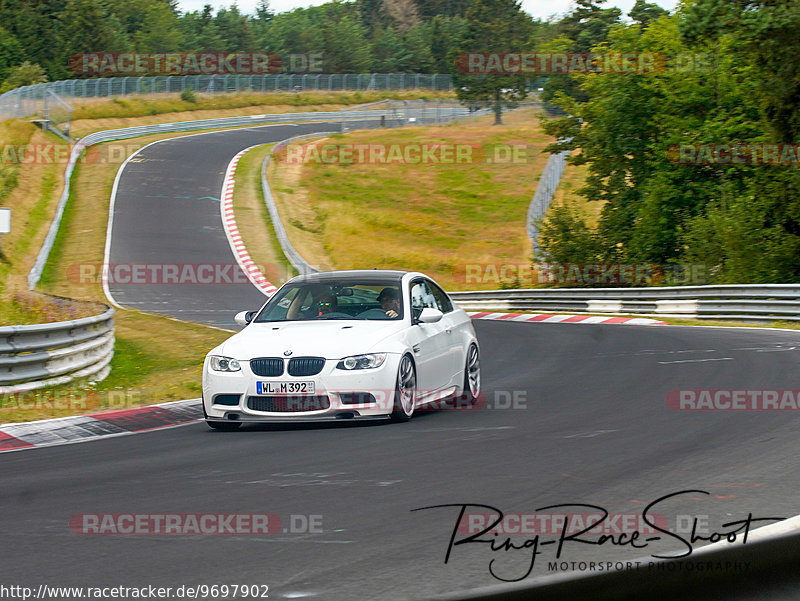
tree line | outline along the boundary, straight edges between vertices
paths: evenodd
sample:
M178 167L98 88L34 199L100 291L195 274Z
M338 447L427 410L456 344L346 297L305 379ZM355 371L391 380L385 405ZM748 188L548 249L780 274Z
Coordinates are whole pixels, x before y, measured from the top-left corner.
M54 80L88 76L70 70L69 60L74 54L87 52L138 53L183 52L271 52L282 56L321 54L323 73L359 73L376 72L453 73L455 56L463 49L475 50L475 27L471 32L468 11L473 6L472 23L485 27L487 21L506 23L507 34L493 41L512 51L533 51L560 35L574 35L584 47L603 40L610 25L620 20L620 9L603 10L583 24L582 8L561 19L539 20L523 12L514 0L357 0L350 2L335 0L323 5L274 14L267 0L260 0L254 14L243 14L235 4L216 9L209 3L202 10L183 12L178 9L177 0L0 0L0 80L6 88L31 83L31 78ZM638 0L637 6L657 7ZM24 64L23 74L14 73ZM630 14L636 18L638 8Z
M358 0L354 2L334 1L323 5L274 14L266 0L261 0L254 15L244 14L234 5L216 10L209 4L199 11L180 12L176 0L0 0L0 82L5 81L5 89L46 79L53 80L81 77L69 68L69 58L76 53L89 52L261 52L281 55L316 55L322 57L322 73L408 72L429 73L449 73L448 54L458 43L466 28L467 0Z
M546 130L562 141L549 150L572 149L571 163L586 166L589 176L579 193L588 200L604 203L596 226L577 207L567 204L551 210L542 230L543 258L554 262L592 263L702 264L712 283L790 283L800 279L800 61L800 4L795 0L688 0L672 15L657 15L643 23L614 23L604 41L591 47L595 52L648 53L668 59L652 72L570 74L553 93L553 101L569 115L546 123ZM578 48L583 30L578 33L553 40L553 44Z

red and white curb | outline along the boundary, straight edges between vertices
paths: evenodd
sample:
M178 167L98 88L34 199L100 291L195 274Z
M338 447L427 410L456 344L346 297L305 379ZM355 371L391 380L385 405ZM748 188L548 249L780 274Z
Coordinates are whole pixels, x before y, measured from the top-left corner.
M88 415L74 416L21 423L12 423L0 425L0 452L4 452L41 447L60 445L142 432L171 427L193 422L203 418L200 398L127 409L107 411Z
M243 242L236 223L233 207L234 175L239 161L246 152L262 145L256 145L246 148L235 155L229 164L225 174L222 188L220 205L222 221L228 241L238 264L253 284L266 295L271 295L277 290L276 286L267 280L250 256Z
M499 320L503 321L524 322L563 323L606 324L647 325L667 325L665 322L647 318L634 318L610 316L575 315L549 314L496 313L492 312L468 312L469 316L474 319Z

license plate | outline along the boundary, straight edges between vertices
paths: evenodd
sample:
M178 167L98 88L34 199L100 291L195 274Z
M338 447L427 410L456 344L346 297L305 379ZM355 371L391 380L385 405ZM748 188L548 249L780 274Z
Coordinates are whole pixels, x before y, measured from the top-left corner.
M256 391L258 395L313 395L315 392L315 382L311 381L256 381Z

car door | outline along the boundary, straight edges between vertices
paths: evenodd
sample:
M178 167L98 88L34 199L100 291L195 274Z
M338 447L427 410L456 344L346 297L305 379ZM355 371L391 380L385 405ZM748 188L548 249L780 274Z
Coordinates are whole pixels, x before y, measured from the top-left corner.
M428 280L424 281L433 295L437 308L444 314L441 323L448 355L447 368L449 376L448 380L457 386L462 386L462 374L464 367L466 349L463 342L461 326L458 322L452 302L444 291L433 281ZM449 382L445 382L446 387Z
M436 323L420 323L412 326L413 343L412 345L417 371L418 390L424 396L443 388L450 382L450 362L448 336L446 329L446 324L441 321ZM410 285L410 299L412 315L412 321L419 315L422 309L427 307L438 309L434 295L425 280L420 278L412 281Z

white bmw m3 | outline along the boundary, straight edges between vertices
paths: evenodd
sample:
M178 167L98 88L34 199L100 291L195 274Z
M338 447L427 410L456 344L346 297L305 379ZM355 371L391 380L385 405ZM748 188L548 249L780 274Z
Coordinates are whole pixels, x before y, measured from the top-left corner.
M322 273L295 277L278 289L259 311L238 313L236 322L246 327L206 355L203 373L203 409L208 426L217 429L234 429L245 423L389 417L397 421L408 421L416 410L430 403L454 397L465 403L472 403L480 393L480 351L470 317L453 303L441 287L422 273L397 271L355 270Z

